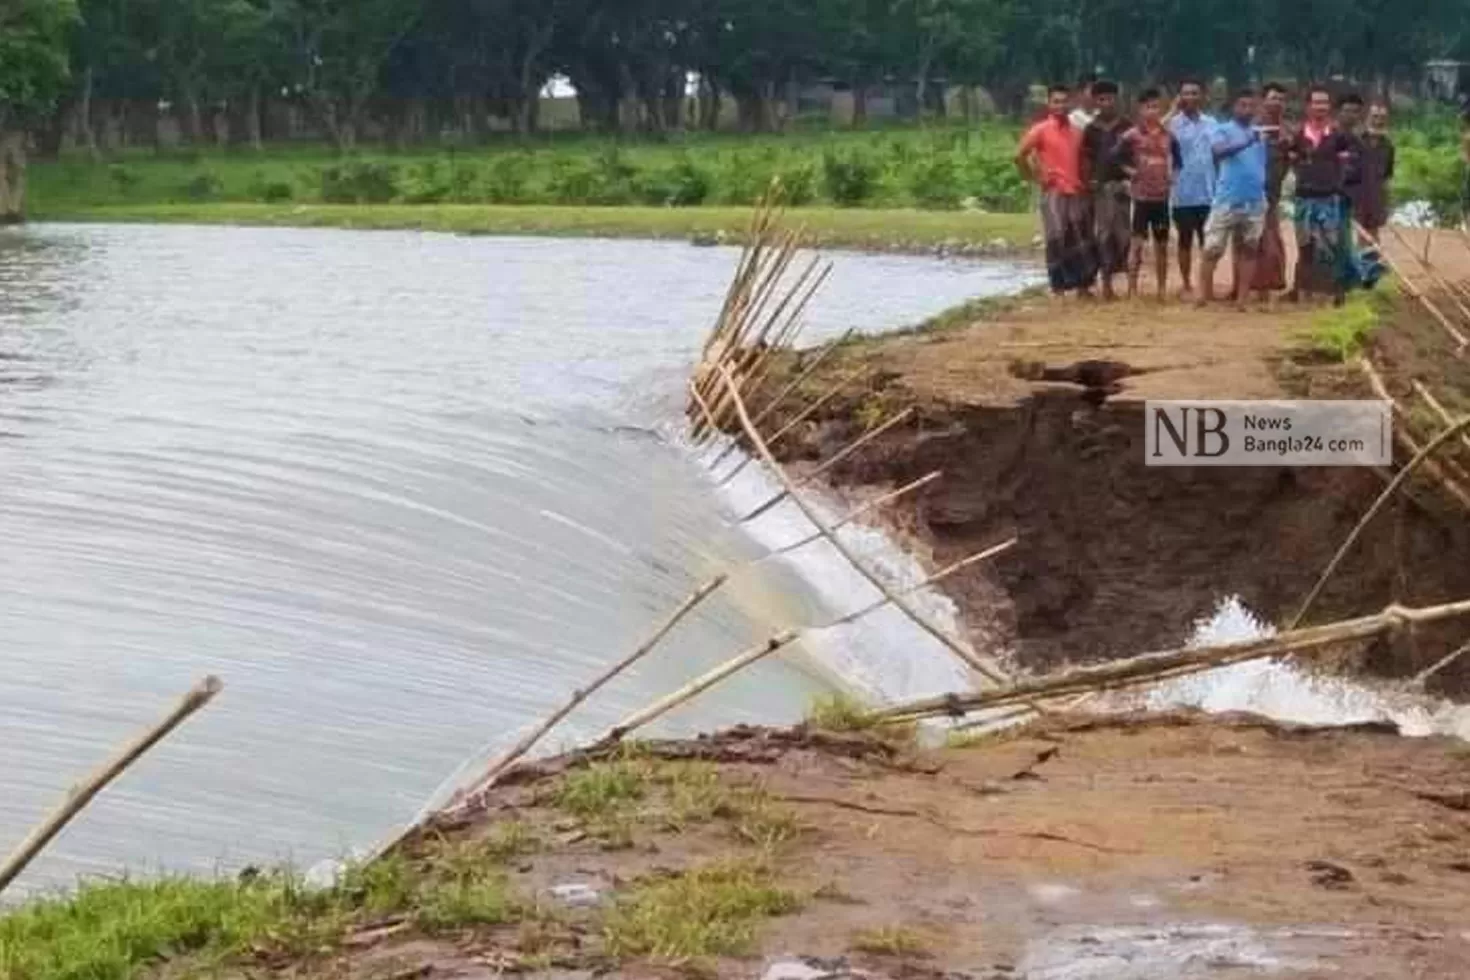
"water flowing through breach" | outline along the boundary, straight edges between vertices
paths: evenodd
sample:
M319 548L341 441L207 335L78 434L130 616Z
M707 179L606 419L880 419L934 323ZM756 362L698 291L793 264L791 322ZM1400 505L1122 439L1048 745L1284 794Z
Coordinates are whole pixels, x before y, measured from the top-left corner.
M742 529L680 439L683 381L728 283L736 252L674 244L461 238L407 233L78 226L29 228L0 236L0 842L13 840L113 745L206 671L225 678L226 693L179 738L143 762L79 820L30 872L29 886L68 882L82 872L230 867L285 858L303 865L365 845L412 815L467 755L508 740L640 636L703 578L762 554L794 525L782 507ZM821 622L866 600L818 547L744 572L635 673L592 701L558 737L583 738L778 626ZM810 311L808 340L911 323L970 296L1013 290L1031 275L1014 267L844 255ZM818 635L801 652L739 676L667 722L673 730L794 717L826 682ZM902 624L879 618L839 648L877 665ZM765 489L756 468L728 489L735 504ZM897 678L911 689L949 686L942 675Z

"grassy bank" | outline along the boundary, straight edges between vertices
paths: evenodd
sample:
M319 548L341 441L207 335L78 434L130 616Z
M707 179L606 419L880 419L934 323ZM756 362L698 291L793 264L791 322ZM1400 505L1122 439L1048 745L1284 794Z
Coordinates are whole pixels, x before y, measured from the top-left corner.
M113 222L160 222L371 229L410 229L470 234L670 238L737 242L751 221L748 207L709 207L695 208L528 206L444 204L426 205L386 204L340 205L213 202L205 203L106 206L32 211L32 219ZM869 249L927 250L961 243L1006 241L1006 248L1029 246L1037 226L1032 215L863 209L859 210L813 207L793 211L793 223L804 224L815 242L824 246Z

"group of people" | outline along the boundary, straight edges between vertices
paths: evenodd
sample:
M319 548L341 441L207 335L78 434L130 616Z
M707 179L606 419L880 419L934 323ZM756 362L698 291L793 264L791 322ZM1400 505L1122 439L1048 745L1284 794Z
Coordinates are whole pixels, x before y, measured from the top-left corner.
M1157 296L1167 296L1170 226L1175 230L1182 296L1197 294L1201 304L1214 300L1216 268L1228 249L1234 254L1232 296L1242 306L1252 291L1264 298L1288 288L1280 209L1287 175L1295 175L1293 216L1298 255L1287 298L1327 293L1339 304L1350 287L1372 284L1378 270L1359 250L1359 241L1372 245L1388 216L1388 186L1394 171L1394 146L1388 135L1388 108L1349 92L1336 100L1325 86L1307 89L1301 122L1288 121L1289 91L1278 83L1235 92L1224 121L1205 112L1205 88L1198 80L1184 80L1167 112L1158 88L1139 92L1131 119L1121 111L1118 84L1100 79L1081 88L1076 106L1068 86L1050 86L1045 118L1031 126L1020 140L1015 160L1023 175L1039 185L1048 274L1052 291L1090 296L1099 282L1104 299L1116 298L1115 277L1126 272L1128 297L1137 295L1144 253L1152 241ZM1196 247L1202 256L1195 270Z

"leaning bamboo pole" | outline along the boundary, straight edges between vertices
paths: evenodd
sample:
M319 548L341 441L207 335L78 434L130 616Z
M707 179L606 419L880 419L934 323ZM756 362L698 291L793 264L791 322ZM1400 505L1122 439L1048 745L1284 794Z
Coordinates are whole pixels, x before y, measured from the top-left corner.
M1426 250L1425 257L1415 256L1416 260L1433 286L1443 293L1459 311L1466 323L1470 325L1470 312L1459 293L1428 259ZM1387 227L1408 254L1413 254L1412 248L1400 232L1392 224Z
M580 705L595 693L645 657L688 615L726 582L728 575L721 572L699 586L677 607L629 654L611 665L584 687L575 689L569 699L491 764L481 777L478 783L468 789L466 794L469 798L493 785L500 776L528 752Z
M219 693L223 685L218 678L211 675L204 678L181 698L167 716L119 749L114 756L93 772L87 779L71 788L66 797L44 821L33 829L0 866L0 894L4 891L64 828L79 813L109 784L192 715L204 707Z
M867 501L850 511L832 525L834 532L855 521L871 511L888 504L941 478L943 472L936 470L907 484ZM775 550L771 554L775 556L789 553L816 541L821 540L823 536L819 531Z
M851 337L855 330L849 329L840 336L832 340L817 353L799 375L782 388L765 407L756 413L754 420L758 427L780 404L815 372L829 356ZM717 466L737 448L738 442L732 439L708 465L712 468Z
M1019 541L1015 536L998 544L953 562L932 573L919 582L902 590L898 595L909 595L937 584L961 570L990 559L1012 548ZM843 616L822 628L829 628L847 625L878 610L888 604L887 599L882 598Z
M862 375L862 369L857 369L845 375L804 409L789 420L768 439L767 444L774 446L798 426L839 394ZM716 482L716 487L722 487L729 483L756 458L752 455L748 455Z
M1445 424L1453 424L1454 418L1437 398L1427 387L1417 380L1412 380L1411 385L1414 391L1441 420ZM1465 433L1461 433L1459 440L1463 446L1470 450L1470 436Z
M1300 624L1343 559L1358 539L1365 528L1394 494L1427 459L1453 437L1470 427L1470 416L1466 416L1439 433L1399 471L1343 542L1296 613L1288 623L1287 630L1293 630Z
M1151 684L1167 677L1271 657L1284 657L1335 644L1370 638L1401 627L1470 616L1470 599L1421 608L1392 605L1373 615L1280 633L1273 637L1202 647L1185 647L1143 654L1129 659L1075 668L999 689L918 699L872 713L871 719L886 724L906 723L938 716L958 716L981 709L1001 707L1028 700L1045 699Z
M935 639L960 660L993 683L1007 684L1007 678L1001 669L962 645L929 622L911 606L893 594L893 590L878 576L865 566L828 526L796 490L794 482L775 458L767 443L754 426L729 370L722 365L720 371L732 398L737 418L747 437L764 463L786 490L808 521L831 543L833 547L858 573L925 632ZM695 390L695 396L702 410L709 411Z
M912 418L914 411L913 407L908 407L868 431L850 443L796 481L794 485L798 487L808 484L887 432ZM741 518L739 523L745 523L757 518L787 498L793 492L783 489Z
M1394 260L1387 249L1381 249L1380 256L1414 299L1420 303L1434 317L1457 344L1456 355L1461 357L1470 339L1452 323L1450 319L1413 281ZM1361 227L1355 223L1358 233L1363 234Z
M1447 667L1452 663L1470 652L1470 642L1466 642L1447 655L1416 675L1410 682L1411 687L1421 687L1432 677Z
M1466 490L1467 476L1447 460L1441 463L1432 459L1426 459L1423 464L1425 470L1439 485L1463 507L1470 513L1470 490ZM1382 400L1389 402L1395 414L1399 416L1407 423L1410 414L1392 395L1382 378L1367 358L1363 356L1358 362L1376 395ZM1413 459L1423 450L1405 426L1395 427L1394 439L1403 445ZM1446 419L1453 424L1453 419ZM1461 439L1466 439L1462 432Z

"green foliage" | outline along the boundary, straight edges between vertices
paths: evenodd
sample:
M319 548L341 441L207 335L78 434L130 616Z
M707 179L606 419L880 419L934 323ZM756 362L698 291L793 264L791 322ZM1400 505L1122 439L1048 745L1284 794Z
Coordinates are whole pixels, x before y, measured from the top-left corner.
M839 692L817 696L808 708L806 718L808 725L830 731L861 731L873 728L876 722L868 708L859 701Z
M676 207L698 206L706 201L711 191L711 180L710 175L686 156L681 156L672 166L652 172L640 181L640 197L648 204Z
M189 178L181 188L183 195L190 200L199 201L206 201L218 198L223 191L223 184L218 175L208 171L202 171Z
M1306 341L1311 350L1335 362L1345 363L1360 354L1373 333L1382 321L1386 306L1392 302L1387 284L1380 284L1378 291L1351 293L1343 306L1320 311L1313 318Z
M393 200L399 193L398 183L399 175L398 168L391 163L363 160L354 160L323 167L320 172L320 198L327 203L385 203Z
M761 920L795 911L802 904L796 892L777 886L769 865L754 861L732 861L706 865L666 878L649 880L637 886L619 900L604 922L604 942L612 956L648 956L671 959L743 954L750 950Z
M287 180L269 178L264 173L258 173L250 185L248 193L252 199L267 203L277 203L292 200L295 195L292 183Z
M67 45L68 33L79 16L74 0L7 0L0 10L0 128L4 128L15 117L26 120L49 109L62 90L69 73Z
M647 764L637 759L620 759L615 761L598 763L567 773L556 795L556 805L569 813L584 818L605 816L644 798L651 772Z
M873 191L878 172L877 166L862 150L855 150L845 153L827 152L822 155L822 187L827 198L837 205L848 207L859 205L868 199Z

